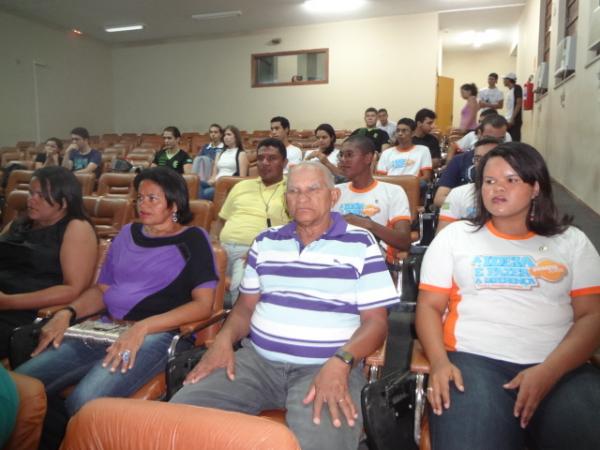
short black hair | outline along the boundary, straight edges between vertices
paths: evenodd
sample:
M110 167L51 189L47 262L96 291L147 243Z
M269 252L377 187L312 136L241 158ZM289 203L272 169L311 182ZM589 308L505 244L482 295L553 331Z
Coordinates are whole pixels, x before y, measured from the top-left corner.
M357 146L363 153L370 153L375 154L376 148L374 141L370 138L366 136L362 135L354 135L347 138L344 142L344 144L353 144Z
M409 126L409 127L413 132L416 128L416 122L409 118L405 117L398 120L397 125L399 125L401 124Z
M217 128L222 136L224 134L224 130L220 125L216 123L212 123L208 128L210 132L211 127L212 128Z
M257 153L260 148L265 147L273 147L277 149L283 158L283 159L287 159L287 151L285 146L281 140L274 138L266 138L261 140L257 146Z
M498 115L498 111L492 108L487 108L489 109L483 110L480 114L480 118L482 118L493 115Z
M480 125L482 132L486 125L490 125L494 128L498 129L504 127L508 127L508 123L505 117L499 114L493 114L486 116L484 120L483 120Z
M494 144L498 145L504 142L504 140L503 139L499 139L491 136L485 136L480 139L474 143L473 148L474 149L481 146L486 145Z
M83 127L75 127L75 128L71 130L70 134L73 134L78 136L85 140L89 140L89 133L87 129Z
M388 112L386 108L380 108L378 111L378 113L385 113L387 114Z
M290 128L290 123L288 119L282 116L274 116L270 121L271 124L275 122L279 122L284 129L289 130Z
M365 110L365 115L370 112L373 112L377 114L378 111L377 110L375 107L370 107Z
M418 111L417 112L415 116L415 122L419 122L424 123L425 119L430 118L434 120L437 118L436 113L430 109L426 108L423 108Z
M177 127L173 126L168 126L163 129L163 133L165 132L169 132L176 138L180 138L181 136L180 130Z
M497 82L499 77L497 73L493 72L489 74L488 77L493 77Z
M572 221L572 217L565 215L560 219L553 198L551 180L546 164L541 154L532 146L519 142L511 142L498 145L482 158L479 164L480 169L476 171L475 185L476 191L477 215L470 221L480 229L493 217L485 208L481 194L484 178L483 174L486 165L492 157L500 157L515 170L523 182L533 186L537 182L539 186L539 193L530 206L530 212L527 217L526 224L528 230L542 236L552 236L562 233Z
M186 224L192 221L193 215L189 206L189 197L187 184L182 175L167 167L153 167L142 170L134 179L134 187L137 193L142 181L146 180L151 181L159 185L164 192L168 207L172 207L174 203L177 207L176 215L179 223Z

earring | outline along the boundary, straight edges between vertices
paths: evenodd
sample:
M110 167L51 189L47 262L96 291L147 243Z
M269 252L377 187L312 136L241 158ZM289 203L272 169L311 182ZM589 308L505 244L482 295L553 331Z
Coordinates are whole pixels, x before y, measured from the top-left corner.
M172 222L176 223L178 222L178 218L177 213L178 212L174 211L171 216Z
M531 204L529 216L529 221L532 222L535 220L535 214L536 198L533 198Z

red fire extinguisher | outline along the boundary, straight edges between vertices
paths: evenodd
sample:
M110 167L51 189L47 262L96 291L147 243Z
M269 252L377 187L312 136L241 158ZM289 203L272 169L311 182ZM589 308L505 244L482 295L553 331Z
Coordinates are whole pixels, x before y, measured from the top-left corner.
M534 85L532 82L532 77L530 77L527 82L523 86L523 110L532 110L534 101Z

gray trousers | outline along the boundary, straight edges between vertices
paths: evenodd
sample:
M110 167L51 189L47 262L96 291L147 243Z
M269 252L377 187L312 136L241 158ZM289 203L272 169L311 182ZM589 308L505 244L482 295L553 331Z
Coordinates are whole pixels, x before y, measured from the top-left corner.
M304 405L303 401L314 378L322 366L318 365L304 365L269 361L257 354L250 341L246 339L243 343L243 347L236 352L235 381L230 381L227 377L224 369L217 370L204 379L195 384L187 384L172 398L170 402L209 407L257 415L264 410L285 408L287 424L297 438L303 450L356 450L362 430L362 417L360 405L360 392L366 382L361 366L351 370L349 380L349 390L359 415L353 427L349 427L344 417L341 428L336 428L332 425L327 405L323 406L320 426L313 423L313 404Z

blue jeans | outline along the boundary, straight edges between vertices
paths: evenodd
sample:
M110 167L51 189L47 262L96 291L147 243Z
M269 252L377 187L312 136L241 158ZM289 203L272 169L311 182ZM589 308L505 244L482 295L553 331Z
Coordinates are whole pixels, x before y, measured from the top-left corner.
M586 363L564 376L545 397L539 405L526 429L521 429L519 419L513 416L514 404L519 390L506 390L501 386L511 380L519 372L531 366L510 363L461 352L448 352L449 360L460 369L463 376L465 390L462 394L451 384L450 407L439 416L429 413L432 450L484 449L503 450L521 450L525 447L536 449L565 449L574 448L581 450L600 448L600 429L598 416L600 409L600 370Z
M212 201L214 197L215 189L216 188L204 181L201 181L199 190L198 194L198 198Z
M226 307L233 307L239 295L239 287L243 278L245 267L246 256L250 248L248 245L232 243L221 243L222 246L227 254L227 274L230 278L229 291L225 293L225 303Z
M362 418L360 404L360 392L366 381L361 367L353 368L349 378L349 389L359 415L353 427L349 427L344 418L340 428L333 427L326 404L321 411L321 425L315 425L312 420L313 404L306 405L302 402L314 378L322 366L318 365L303 365L270 361L263 358L255 350L247 338L243 343L243 347L236 352L235 381L231 381L226 377L225 369L218 369L197 383L184 386L170 401L174 403L181 403L240 412L256 415L265 410L286 408L286 422L296 436L303 450L352 450L357 449L362 428Z
M165 370L167 359L167 350L174 334L170 332L163 332L147 335L137 354L134 367L124 374L119 371L111 372L102 366L108 345L92 343L77 339L65 339L59 348L51 347L17 368L16 372L31 376L42 381L49 396L54 396L69 386L78 384L66 400L65 406L69 415L73 415L87 402L98 397L127 397L133 394L156 375Z

